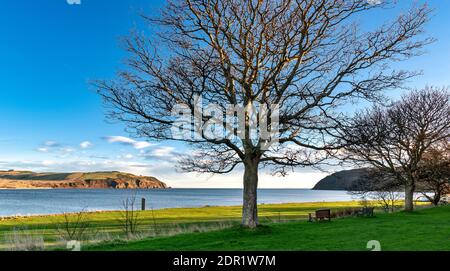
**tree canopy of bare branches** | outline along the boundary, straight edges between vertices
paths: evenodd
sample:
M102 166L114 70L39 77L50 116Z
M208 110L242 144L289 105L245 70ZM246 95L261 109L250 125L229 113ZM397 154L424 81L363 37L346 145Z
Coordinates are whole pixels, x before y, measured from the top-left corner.
M376 107L356 115L344 132L345 146L344 158L359 164L369 165L396 178L397 182L403 185L405 189L405 211L413 211L413 197L417 185L420 180L421 168L426 153L434 148L450 139L450 95L447 88L441 89L430 87L420 90L413 91L404 96L398 101L387 107Z
M389 7L394 1L384 1L378 5L366 0L176 0L167 2L160 16L143 18L158 32L153 35L135 31L124 42L129 53L128 66L113 81L96 81L94 85L111 109L110 117L125 122L135 135L150 140L177 140L189 143L198 151L182 161L181 168L187 171L214 173L228 173L240 165L245 168L243 185L244 189L243 226L254 227L258 225L257 204L258 171L261 166L269 166L275 173L286 174L287 170L297 166L313 166L324 161L339 147L334 135L342 118L339 107L355 99L377 99L382 90L396 88L417 73L391 69L389 64L420 54L422 47L432 40L419 37L428 18L429 10L426 6L414 6L394 19L370 31L364 31L355 20L357 15ZM202 132L191 138L175 138L171 129L177 120L172 113L177 104L183 104L192 115L198 114L199 96L204 104L214 104L225 113L229 105L237 106L246 112L240 120L244 127L238 137L233 126L223 125L227 136L220 138L207 136ZM278 105L277 128L270 121L267 130L276 133L276 144L269 144L270 139L251 136L250 112L258 105ZM214 117L203 111L200 119L206 122Z
M429 149L424 155L421 162L419 164L419 185L423 195L435 205L440 203L442 196L450 194L450 142L442 142L442 144L438 144ZM432 195L428 194L432 192Z
M374 200L381 204L386 211L394 212L396 205L401 198L401 183L399 183L396 177L389 172L375 168L368 168L366 174L364 174L355 182L349 187L350 193L352 195L360 198L364 201L370 200Z

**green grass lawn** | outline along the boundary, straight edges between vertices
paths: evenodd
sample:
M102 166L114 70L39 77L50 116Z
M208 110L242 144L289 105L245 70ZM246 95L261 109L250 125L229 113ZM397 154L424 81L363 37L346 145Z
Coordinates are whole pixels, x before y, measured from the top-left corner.
M376 218L348 218L335 220L330 223L307 223L305 219L308 213L320 208L329 208L335 210L361 206L357 200L348 202L333 202L269 204L259 206L260 221L265 226L255 231L243 230L238 227L241 215L241 206L220 207L216 206L197 208L178 208L139 212L139 232L134 236L137 241L123 241L125 237L120 225L121 211L109 212L86 213L86 219L89 223L83 242L84 247L90 250L365 250L367 240L381 240L383 250L450 250L450 208L445 207L422 210L411 214L399 213L391 214L377 213ZM12 246L10 236L16 236L20 239L26 239L30 236L43 238L47 249L63 248L65 243L61 238L61 233L57 229L65 219L62 215L0 219L0 249L7 249Z
M229 206L225 207L215 206L210 207L194 208L177 208L148 211L139 212L139 236L150 236L154 234L156 223L157 233L161 232L171 234L176 234L182 232L211 230L209 229L228 227L239 223L241 215L241 206ZM61 235L57 229L59 224L64 221L64 217L60 215L54 216L45 216L17 218L0 219L0 249L5 249L11 245L7 242L8 237L17 233L17 228L21 229L19 234L27 234L42 237L46 243L46 247L61 246L60 235ZM259 206L260 221L264 223L270 223L274 221L279 221L305 219L308 213L320 208L330 208L334 210L352 207L359 207L359 201L351 201L349 202L327 202L305 203L275 204L267 204ZM86 238L90 241L99 241L103 239L118 239L124 237L121 229L120 222L121 212L104 212L90 213L86 214L86 219L90 225L86 232Z
M370 218L354 217L337 219L329 223L309 223L305 221L282 223L269 223L256 230L248 230L242 229L237 226L227 229L209 232L181 234L176 236L151 238L138 241L126 242L115 242L88 247L87 250L146 251L162 251L167 250L182 251L225 250L251 251L258 250L311 250L315 251L328 250L365 251L368 240L378 240L381 244L382 250L450 250L450 206L424 209L411 213L402 212L391 214L378 213L376 217ZM285 208L290 209L289 207L277 206L281 209Z

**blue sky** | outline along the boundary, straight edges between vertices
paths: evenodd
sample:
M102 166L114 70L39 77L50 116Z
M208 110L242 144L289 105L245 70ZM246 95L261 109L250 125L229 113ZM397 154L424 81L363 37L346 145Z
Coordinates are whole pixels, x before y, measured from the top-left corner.
M92 79L112 78L121 65L125 55L119 45L119 38L127 34L134 27L142 28L138 13L144 10L147 14L155 12L164 1L134 0L109 1L105 0L81 0L81 5L70 5L64 0L12 0L2 2L0 13L0 128L0 169L27 169L43 171L125 170L133 173L155 175L175 187L241 187L240 171L230 175L212 177L177 173L173 166L173 157L177 151L184 150L181 146L163 142L147 144L141 139L130 140L121 123L106 123L104 115L105 111L99 98L90 88L87 82ZM437 42L427 47L427 53L402 65L411 69L424 70L424 75L410 82L409 86L422 87L427 84L442 86L450 84L450 1L433 0L427 1L434 10L433 17L427 28L427 35L437 38ZM262 176L261 187L309 187L326 174L313 172L309 169L300 169L285 179ZM371 16L359 18L367 25L376 24L391 19L401 9L409 6L413 1L400 0L399 8L375 13ZM394 92L391 96L396 97L399 92Z

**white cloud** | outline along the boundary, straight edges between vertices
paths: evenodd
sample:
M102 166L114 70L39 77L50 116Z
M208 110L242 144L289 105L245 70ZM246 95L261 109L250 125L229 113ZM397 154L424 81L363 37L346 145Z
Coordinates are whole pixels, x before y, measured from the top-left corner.
M83 149L86 149L92 147L92 143L89 141L84 141L80 143L80 147Z
M46 141L44 144L44 146L49 147L58 147L60 144L58 142L54 141Z
M181 156L182 154L178 152L177 152L175 147L167 146L162 146L152 150L144 151L140 151L140 156L146 159L147 160L154 160L159 162L164 161L176 162L177 158Z
M65 154L76 152L74 151L76 150L70 147L63 147L65 148L61 148L60 151Z
M54 166L60 164L56 161L49 160L45 160L43 161L42 162L42 166Z
M75 154L76 150L74 148L68 147L65 147L61 148L55 152L55 155L60 158L65 158L70 156L74 154Z
M133 143L134 148L138 149L142 149L152 146L152 144L147 142L141 141L142 142L137 142Z
M55 141L49 141L51 140L44 142L38 149L37 147L37 151L44 153L47 153L56 150L60 145L59 143Z
M81 5L81 0L66 0L66 2L70 5Z
M145 141L137 141L127 137L121 136L107 136L109 137L105 137L105 140L110 143L118 143L131 146L136 149L143 149L155 145Z
M129 160L134 158L134 155L130 154L119 154L121 155L117 155L116 158L116 159L120 160L127 159Z
M35 150L39 152L51 154L55 156L60 158L64 158L75 153L76 149L68 145L64 145L59 143L55 141L47 141L44 143Z
M176 149L174 147L164 146L159 148L158 148L154 150L151 152L153 156L160 157L165 157L170 156L174 153L172 152Z

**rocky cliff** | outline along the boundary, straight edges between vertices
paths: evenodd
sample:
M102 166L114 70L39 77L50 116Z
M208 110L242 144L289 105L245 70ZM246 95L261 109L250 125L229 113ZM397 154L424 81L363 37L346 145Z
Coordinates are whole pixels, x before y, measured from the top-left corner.
M37 173L26 171L14 171L0 171L0 189L66 189L70 188L77 189L87 188L92 189L164 189L169 187L166 184L153 177L141 176L137 176L132 174L120 172L103 172L81 173Z

